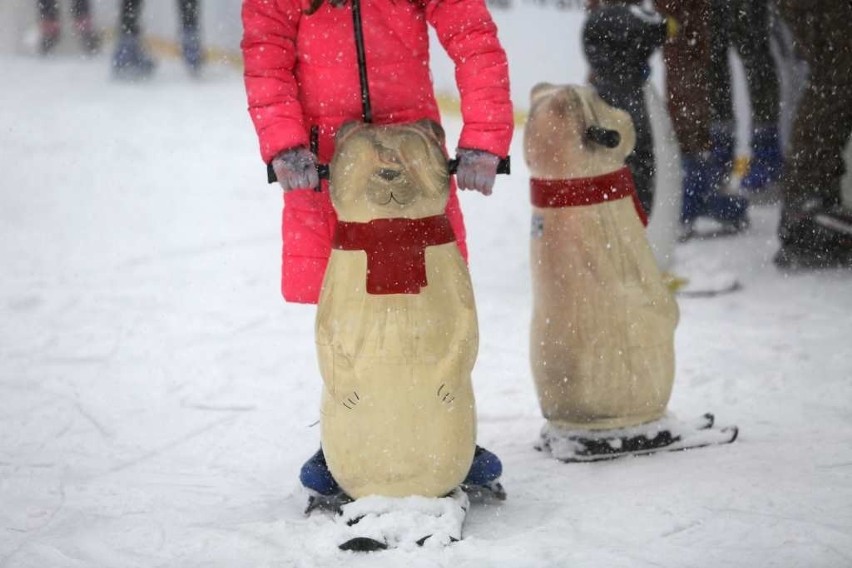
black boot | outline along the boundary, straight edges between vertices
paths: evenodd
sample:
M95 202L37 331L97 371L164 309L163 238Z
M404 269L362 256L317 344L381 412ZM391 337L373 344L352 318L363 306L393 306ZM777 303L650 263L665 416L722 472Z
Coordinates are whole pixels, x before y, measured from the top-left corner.
M812 200L799 207L788 206L783 210L779 232L781 247L773 260L779 268L807 269L852 268L852 209L839 204L825 206L820 200Z

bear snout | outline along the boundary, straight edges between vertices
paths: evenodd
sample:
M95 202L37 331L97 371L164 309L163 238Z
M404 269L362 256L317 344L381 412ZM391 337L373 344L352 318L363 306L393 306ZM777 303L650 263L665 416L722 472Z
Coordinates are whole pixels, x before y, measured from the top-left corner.
M401 172L397 170L386 168L382 168L378 170L377 175L384 180L389 182L394 180L400 176Z

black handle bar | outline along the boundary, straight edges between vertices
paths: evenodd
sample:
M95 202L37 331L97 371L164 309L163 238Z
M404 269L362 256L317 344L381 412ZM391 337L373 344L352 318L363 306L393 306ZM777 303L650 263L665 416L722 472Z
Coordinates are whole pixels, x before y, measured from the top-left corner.
M589 126L586 131L586 137L590 140L598 144L608 148L615 148L620 144L621 138L620 134L618 131L598 126Z
M506 156L505 158L501 158L496 169L498 174L511 174L511 169L510 156ZM329 179L329 164L317 164L316 169L320 179ZM274 183L278 180L271 163L267 165L267 171L268 183ZM459 158L453 158L448 161L449 174L456 174L459 162ZM319 186L314 190L319 191Z

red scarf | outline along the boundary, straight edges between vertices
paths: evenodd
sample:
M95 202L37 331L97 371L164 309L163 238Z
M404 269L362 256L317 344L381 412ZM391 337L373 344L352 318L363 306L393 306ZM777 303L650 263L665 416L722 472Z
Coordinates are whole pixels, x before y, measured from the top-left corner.
M423 286L427 285L425 254L426 247L454 242L456 238L446 214L416 219L399 218L377 219L366 223L338 221L332 245L337 250L364 250L367 255L367 276L366 289L369 294L418 294Z
M532 204L537 207L544 208L555 208L591 205L631 197L638 215L643 224L647 227L648 221L647 216L638 198L632 176L629 168L625 166L619 170L600 176L584 178L550 180L531 178L530 183Z

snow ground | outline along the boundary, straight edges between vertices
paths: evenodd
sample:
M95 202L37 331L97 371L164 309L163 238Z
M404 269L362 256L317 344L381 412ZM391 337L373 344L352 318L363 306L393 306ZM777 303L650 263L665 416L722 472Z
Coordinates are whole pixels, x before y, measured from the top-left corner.
M677 338L678 374L670 409L684 418L715 411L719 423L740 425L741 438L731 446L585 465L560 465L532 448L542 423L528 368L529 283L527 174L516 132L514 175L500 181L492 198L463 194L481 329L481 352L474 374L481 443L503 457L508 501L471 510L464 540L442 551L391 551L363 557L334 550L325 518L301 516L304 499L296 477L302 462L317 448L320 381L313 348L313 308L286 304L278 297L280 192L266 185L237 72L213 67L201 81L191 81L176 62L163 62L155 80L141 85L115 84L108 79L106 59L41 61L22 57L1 57L0 67L0 321L0 567L299 567L351 566L662 567L839 567L852 565L852 368L852 278L849 273L779 274L771 264L777 208L755 208L752 228L743 236L678 246L678 261L735 271L744 283L742 292L712 299L683 299ZM459 120L447 118L450 141L458 134Z

